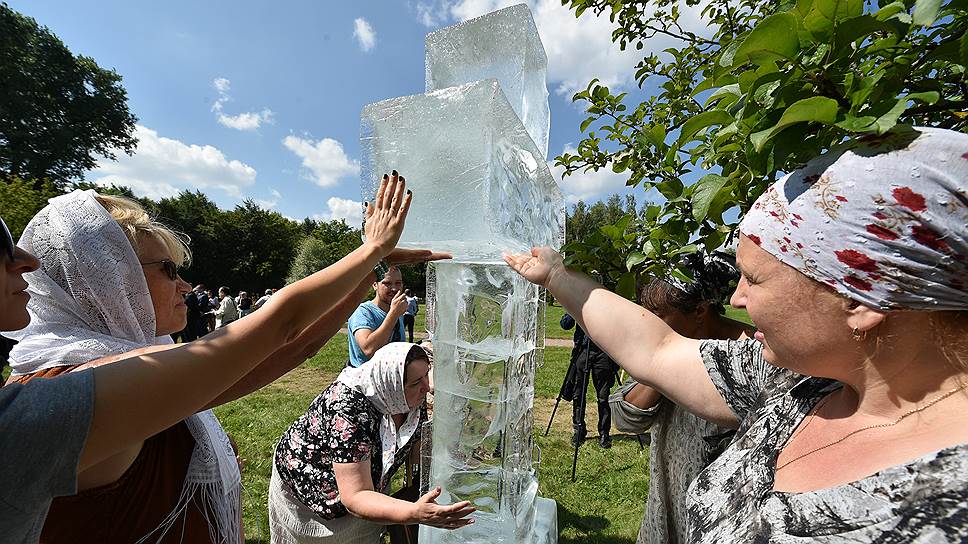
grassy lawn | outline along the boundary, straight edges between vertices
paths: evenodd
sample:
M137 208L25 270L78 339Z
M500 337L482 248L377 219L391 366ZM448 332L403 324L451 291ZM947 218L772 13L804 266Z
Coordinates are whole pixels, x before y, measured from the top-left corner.
M570 444L571 428L571 405L563 402L558 410L549 436L542 437L568 364L569 348L548 347L545 352L545 362L536 375L535 433L542 455L539 471L540 495L557 500L560 542L634 543L642 515L648 484L647 469L648 450L641 451L634 437L617 436L611 450L600 450L594 436L580 449L576 483L570 481L573 450ZM267 489L275 443L284 430L300 416L315 396L335 378L346 358L346 337L340 333L314 357L278 381L244 398L220 407L216 411L225 428L237 442L244 461L244 520L247 542L268 542ZM586 420L590 429L595 429L594 398L589 394L589 409ZM549 337L551 332L552 307L549 307ZM422 326L423 307L416 322Z

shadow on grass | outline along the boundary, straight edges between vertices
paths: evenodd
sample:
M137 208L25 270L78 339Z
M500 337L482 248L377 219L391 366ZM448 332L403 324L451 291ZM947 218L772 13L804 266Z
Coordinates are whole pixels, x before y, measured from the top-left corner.
M558 528L560 544L574 544L592 542L599 544L635 544L635 539L602 534L611 524L609 520L602 516L592 515L584 515L572 512L558 503Z

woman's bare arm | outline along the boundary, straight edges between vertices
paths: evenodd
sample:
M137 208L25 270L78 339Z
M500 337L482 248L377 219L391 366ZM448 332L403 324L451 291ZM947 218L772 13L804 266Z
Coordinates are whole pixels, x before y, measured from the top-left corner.
M665 396L698 416L724 426L737 426L736 418L714 386L703 364L699 350L700 341L680 336L658 317L634 303L606 289L585 274L567 269L558 253L547 247L533 249L531 253L506 256L505 261L527 280L546 287L562 305L578 322L592 340L637 381L655 388Z
M402 181L395 176L382 182L375 204L368 207L366 229L367 242L333 265L279 291L263 308L246 319L236 321L196 341L167 350L138 356L121 364L108 364L91 369L95 376L95 399L94 416L79 466L82 470L159 432L199 410L238 381L282 345L291 342L367 278L379 260L389 254L399 239L411 199Z

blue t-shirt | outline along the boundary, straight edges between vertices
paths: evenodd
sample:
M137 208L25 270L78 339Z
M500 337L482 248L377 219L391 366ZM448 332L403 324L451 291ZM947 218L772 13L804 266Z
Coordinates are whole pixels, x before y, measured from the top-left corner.
M371 358L365 355L355 339L355 331L362 329L377 330L389 314L371 301L367 301L360 305L351 316L348 321L348 346L350 365L357 368ZM388 343L404 341L404 324L402 317L397 320L397 325L391 335Z

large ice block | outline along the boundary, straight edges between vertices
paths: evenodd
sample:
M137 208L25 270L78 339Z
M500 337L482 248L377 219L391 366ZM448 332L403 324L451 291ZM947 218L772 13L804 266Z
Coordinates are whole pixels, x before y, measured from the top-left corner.
M535 347L538 307L544 301L540 289L524 280L504 264L443 261L429 264L428 277L434 278L428 294L435 302L428 310L428 318L433 324L435 398L431 457L422 461L422 472L431 474L428 484L442 486L441 503L469 500L478 508L473 525L451 532L421 527L421 538L432 544L452 543L481 544L530 542L534 540L535 506L537 487L533 434L534 372L541 350Z
M428 92L485 79L494 78L498 80L512 107L531 136L543 158L547 157L550 114L546 82L547 58L530 11L527 4L518 4L431 33L426 36L426 88Z
M382 175L395 169L404 174L415 197L399 247L430 247L437 251L450 251L457 259L499 262L503 251L513 252L526 251L532 246L549 245L559 249L564 237L564 200L547 164L509 104L497 81L492 79L444 89L425 94L397 98L367 105L361 115L362 175L363 199L372 199Z

